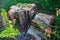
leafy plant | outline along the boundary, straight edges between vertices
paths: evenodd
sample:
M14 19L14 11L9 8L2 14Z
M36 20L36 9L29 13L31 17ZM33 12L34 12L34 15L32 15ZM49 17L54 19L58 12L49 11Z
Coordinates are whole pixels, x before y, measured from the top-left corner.
M60 26L60 16L54 16L54 21L55 25Z
M1 14L3 18L3 27L5 27L5 30L1 32L0 37L1 38L6 38L4 37L9 38L14 38L14 40L16 36L20 35L20 33L18 29L14 29L13 26L14 28L13 24L10 24L8 19L6 10L4 9L3 9Z
M3 19L2 18L3 22L3 26L6 27L7 27L8 23L8 19L6 10L4 8L1 13L1 15Z
M1 38L5 38L3 37L10 38L14 38L14 40L16 36L20 34L18 30L13 28L8 27L8 28L1 32L0 37Z

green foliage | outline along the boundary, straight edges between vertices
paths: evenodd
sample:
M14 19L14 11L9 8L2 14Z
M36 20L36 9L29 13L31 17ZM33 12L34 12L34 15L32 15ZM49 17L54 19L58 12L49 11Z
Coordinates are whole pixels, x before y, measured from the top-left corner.
M11 5L15 5L17 2L17 0L6 0L6 3L4 4L4 8L8 10L9 10L9 8Z
M5 38L3 37L10 38L14 38L14 40L16 36L20 34L18 30L13 28L8 27L8 28L1 32L0 37L1 38Z
M3 9L1 15L3 18L3 27L5 27L5 31L4 29L0 34L0 38L6 38L4 37L9 38L14 38L21 33L17 30L19 29L16 29L12 28L14 27L12 23L11 25L8 20L7 13L5 9Z
M6 27L8 26L8 20L7 13L5 9L3 9L1 13L2 18L3 17L2 21L3 19L3 26Z
M8 11L10 6L13 5L15 5L17 2L17 0L1 0L0 3L0 7L6 9Z
M54 16L54 22L56 24L52 27L54 32L53 33L55 36L56 37L59 39L60 39L60 16Z
M55 25L60 26L60 16L54 16L54 19Z

